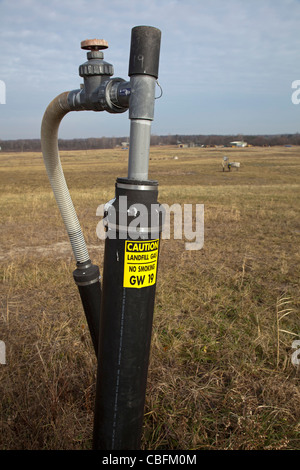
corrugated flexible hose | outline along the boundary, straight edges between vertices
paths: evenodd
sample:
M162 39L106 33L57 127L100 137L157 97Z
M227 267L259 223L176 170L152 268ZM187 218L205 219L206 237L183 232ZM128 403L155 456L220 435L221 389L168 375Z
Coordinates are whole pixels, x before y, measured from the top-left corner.
M89 256L87 248L81 228L68 188L64 175L59 154L58 145L58 130L62 119L70 110L67 99L69 92L64 92L56 97L48 106L44 114L41 127L41 144L44 161L53 192L69 237L75 258L78 263L83 263L89 260Z

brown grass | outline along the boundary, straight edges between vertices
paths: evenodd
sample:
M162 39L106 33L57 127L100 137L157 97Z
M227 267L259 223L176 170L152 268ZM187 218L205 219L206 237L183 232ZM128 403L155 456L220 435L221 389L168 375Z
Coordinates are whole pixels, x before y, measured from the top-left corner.
M184 240L162 240L144 422L143 449L299 449L300 411L299 370L291 363L292 341L298 337L300 328L299 311L299 237L300 233L299 200L300 150L296 147L229 149L179 149L172 147L155 147L151 149L150 178L159 180L159 200L163 203L203 203L205 207L205 244L202 250L194 252L184 251ZM0 365L1 414L0 419L0 449L90 449L92 435L96 364L78 293L72 277L75 262L47 178L41 154L2 154L0 158L1 198L1 294L0 339L6 343L7 365ZM113 197L116 176L126 176L127 152L118 149L81 152L62 152L63 166L93 262L103 267L103 242L96 237L97 207ZM240 171L222 172L221 161L225 154L242 163Z

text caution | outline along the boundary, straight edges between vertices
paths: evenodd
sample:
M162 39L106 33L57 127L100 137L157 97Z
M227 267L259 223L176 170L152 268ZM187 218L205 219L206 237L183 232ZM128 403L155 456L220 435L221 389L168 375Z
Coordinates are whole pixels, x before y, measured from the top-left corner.
M139 288L151 286L156 283L157 263L158 259L159 243L159 239L154 240L140 241L125 241L124 266L124 271L123 286L129 288Z

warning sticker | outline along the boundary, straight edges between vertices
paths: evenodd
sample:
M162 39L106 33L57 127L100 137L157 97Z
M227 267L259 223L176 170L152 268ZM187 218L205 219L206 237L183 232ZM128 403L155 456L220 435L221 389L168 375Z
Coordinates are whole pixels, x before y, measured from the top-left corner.
M123 287L132 288L138 288L147 287L155 284L156 281L157 265L159 246L159 239L154 240L140 241L125 241L124 268Z

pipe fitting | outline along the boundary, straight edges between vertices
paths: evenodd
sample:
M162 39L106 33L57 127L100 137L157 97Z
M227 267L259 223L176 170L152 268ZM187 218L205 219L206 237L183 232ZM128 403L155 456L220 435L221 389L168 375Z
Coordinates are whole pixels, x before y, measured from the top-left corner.
M107 41L94 39L82 41L81 48L90 50L87 54L87 61L79 66L79 75L84 79L84 83L81 89L71 91L68 98L68 102L71 109L77 111L84 110L103 111L107 111L111 113L121 113L127 111L129 104L129 97L130 93L127 93L127 99L121 96L120 101L118 91L119 85L126 81L120 78L111 78L114 72L113 66L107 62L103 60L104 54L98 49L104 49L108 47Z
M129 117L131 121L130 130L129 162L128 167L128 178L136 180L146 180L148 177L149 157L151 130L151 123L154 117L155 90L155 86L158 74L161 33L159 29L153 27L143 26L137 26L132 29L129 65L129 71L131 91L129 110Z

